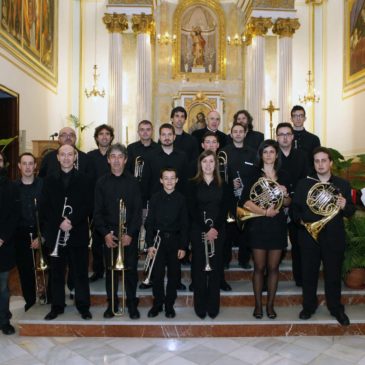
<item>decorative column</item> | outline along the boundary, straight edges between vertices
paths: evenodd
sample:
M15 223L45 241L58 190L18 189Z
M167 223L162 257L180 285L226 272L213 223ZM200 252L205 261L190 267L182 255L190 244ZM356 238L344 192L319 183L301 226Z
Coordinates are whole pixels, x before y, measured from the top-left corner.
M152 78L151 45L151 34L154 30L154 21L152 15L147 15L144 13L139 14L134 14L132 18L132 29L137 35L137 106L136 104L137 112L137 123L143 119L151 120L152 116Z
M253 117L256 131L257 130L265 133L265 120L263 111L265 100L265 80L264 65L265 43L265 36L268 30L273 25L271 18L255 17L251 17L248 22L245 28L245 33L246 41L249 45L248 53L250 56L250 63L246 63L246 75L250 75L248 82L249 82L249 92L250 92L248 108Z
M279 36L279 78L278 86L279 94L278 103L279 101L279 122L290 122L290 111L293 103L292 102L292 38L294 33L300 26L298 19L288 18L278 18L273 27L272 31Z
M126 14L119 14L115 13L111 14L105 13L103 21L110 34L109 47L109 68L108 72L109 76L108 105L108 124L114 127L115 135L115 141L120 142L122 141L122 76L122 32L129 28Z

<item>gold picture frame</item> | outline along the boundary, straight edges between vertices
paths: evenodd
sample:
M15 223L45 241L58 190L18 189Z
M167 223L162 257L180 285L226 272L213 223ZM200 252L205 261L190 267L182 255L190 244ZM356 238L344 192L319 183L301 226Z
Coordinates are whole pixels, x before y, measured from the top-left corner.
M365 0L344 0L344 49L344 70L343 91L345 95L348 92L365 84L365 5Z
M198 79L225 79L226 60L225 53L226 49L225 40L225 16L222 8L218 1L212 0L182 0L177 7L174 13L174 33L176 36L176 40L174 56L174 77L182 79L187 78L191 80Z
M58 8L58 0L0 0L0 46L5 49L12 55L28 67L44 80L52 86L57 86L58 78Z

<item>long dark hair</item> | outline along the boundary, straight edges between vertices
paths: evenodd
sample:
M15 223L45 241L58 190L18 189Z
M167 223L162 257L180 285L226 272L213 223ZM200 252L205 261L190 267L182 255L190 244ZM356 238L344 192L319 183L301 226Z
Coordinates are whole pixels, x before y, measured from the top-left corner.
M276 141L271 139L267 139L262 142L259 146L257 156L257 165L261 170L263 167L263 160L262 158L264 149L268 147L272 147L276 150L277 157L274 164L274 168L275 172L278 172L281 166L280 150L279 145Z
M197 166L197 172L192 181L196 182L197 184L203 182L204 180L204 174L203 174L201 161L207 157L209 156L213 156L214 158L215 164L215 168L213 174L213 179L215 183L219 186L223 185L222 184L222 180L220 175L219 170L218 160L216 155L215 152L214 152L210 150L206 150L201 153L198 159Z

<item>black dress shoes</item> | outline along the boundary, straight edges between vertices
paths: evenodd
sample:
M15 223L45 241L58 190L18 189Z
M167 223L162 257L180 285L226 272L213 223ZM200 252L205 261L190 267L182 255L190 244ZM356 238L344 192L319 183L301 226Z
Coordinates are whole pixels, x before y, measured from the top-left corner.
M201 319L205 319L206 315L206 313L196 313L199 318Z
M217 317L218 313L208 313L208 316L213 319Z
M253 313L253 317L257 319L261 319L263 318L263 314L262 307L260 308L256 308L256 306Z
M113 318L114 316L114 314L111 307L108 307L105 311L103 315L104 318Z
M89 281L90 282L94 282L98 280L103 278L103 274L101 273L97 273L95 272L90 276Z
M343 312L340 312L336 314L332 314L332 316L334 316L339 323L340 324L343 326L347 326L350 325L350 321L347 315Z
M182 282L178 283L177 288L177 290L181 291L185 291L186 290L186 286L182 283L180 283Z
M166 318L174 318L176 315L176 313L173 307L174 306L169 305L167 306L165 306L165 314Z
M161 312L162 312L163 308L162 305L155 306L155 304L148 312L147 316L150 318L154 318L155 317Z
M152 287L152 284L144 284L143 282L139 285L139 289L144 290L148 289Z
M58 317L58 315L65 313L63 309L51 309L51 311L43 318L46 320L52 320Z
M275 319L277 316L277 314L273 308L267 307L266 310L267 317L270 319Z
M310 319L312 315L314 312L304 309L299 313L299 318L302 320L306 320Z
M85 310L81 312L80 311L81 317L81 318L85 320L89 320L92 319L92 315L90 311L89 310Z
M5 335L11 335L15 333L15 330L13 326L10 323L3 325L1 328L2 333Z
M224 291L232 291L232 287L225 281L223 281L220 285L220 289Z

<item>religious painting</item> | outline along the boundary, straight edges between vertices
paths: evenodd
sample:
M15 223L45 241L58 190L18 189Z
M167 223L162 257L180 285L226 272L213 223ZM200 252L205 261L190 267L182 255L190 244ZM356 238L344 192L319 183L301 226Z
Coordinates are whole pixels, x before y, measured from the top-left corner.
M357 87L365 83L365 0L345 0L345 39L344 43L345 47L345 59L344 66L345 64L344 77L344 91L347 91Z
M57 83L57 22L56 13L58 2L57 0L0 0L0 45L6 49L25 64L30 67L46 80L55 86Z
M175 33L177 37L175 55L175 76L181 76L188 74L188 78L210 78L214 75L223 78L225 71L224 57L225 47L225 24L223 11L219 3L215 1L200 1L184 0L179 3L174 15L174 23Z

